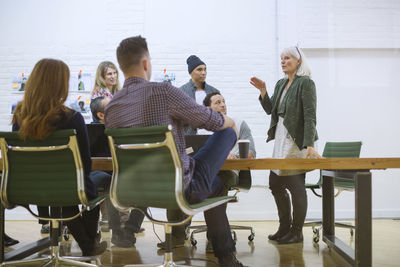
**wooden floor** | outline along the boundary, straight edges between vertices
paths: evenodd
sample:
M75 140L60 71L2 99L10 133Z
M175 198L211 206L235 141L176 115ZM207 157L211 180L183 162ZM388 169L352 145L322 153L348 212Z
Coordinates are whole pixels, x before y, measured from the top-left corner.
M313 234L311 228L305 228L303 232L305 240L304 244L284 245L277 245L273 242L267 241L267 234L274 232L279 224L275 221L253 221L249 222L231 222L232 224L251 225L255 228L256 235L253 243L249 243L247 239L249 231L237 231L237 257L245 264L252 267L267 266L278 266L282 267L291 266L322 266L326 267L341 266L348 266L337 254L329 250L324 242L320 241L317 245L313 245L312 238ZM102 238L109 242L109 249L99 258L103 266L121 267L127 264L150 263L161 263L163 258L163 251L157 249L156 244L158 240L153 231L153 225L149 222L144 222L145 232L137 236L136 247L127 249L115 247L110 244L110 233L103 233ZM373 266L400 266L400 220L373 220ZM187 258L194 258L202 260L190 260L186 262L196 266L217 266L215 257L211 254L205 252L206 241L204 234L196 235L197 247L191 247L189 242L182 248L174 250L177 260ZM8 251L41 238L40 227L36 221L6 221L6 232L14 238L18 239L21 243L11 248L7 248ZM76 243L70 238L69 242L63 241L63 250L65 254L80 255L80 251ZM350 237L349 230L336 228L337 235L347 244L354 245L354 241ZM163 239L163 229L159 226L155 226L156 233Z

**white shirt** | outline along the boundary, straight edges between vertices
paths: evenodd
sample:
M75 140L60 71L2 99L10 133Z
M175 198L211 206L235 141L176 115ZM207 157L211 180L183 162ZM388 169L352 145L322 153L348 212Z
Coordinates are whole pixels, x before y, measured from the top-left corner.
M197 103L197 104L202 105L203 105L203 101L206 96L206 94L205 90L196 90L195 95L195 99Z

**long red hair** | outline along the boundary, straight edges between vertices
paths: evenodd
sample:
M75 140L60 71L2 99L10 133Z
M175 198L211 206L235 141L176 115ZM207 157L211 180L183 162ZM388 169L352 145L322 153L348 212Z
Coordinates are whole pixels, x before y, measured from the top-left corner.
M17 106L14 112L12 123L18 123L19 127L19 134L22 139L29 139L33 140L40 139L44 139L52 133L57 128L57 124L68 111L64 104L68 96L69 81L70 73L68 66L63 61L54 59L41 59L34 67L29 77L25 87L25 93L24 98Z

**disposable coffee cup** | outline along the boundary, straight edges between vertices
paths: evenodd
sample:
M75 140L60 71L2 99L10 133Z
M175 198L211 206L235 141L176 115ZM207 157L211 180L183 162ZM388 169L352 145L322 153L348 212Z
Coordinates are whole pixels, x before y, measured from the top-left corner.
M239 157L242 158L248 158L249 150L249 145L250 141L246 139L240 139L242 140L238 140L239 153Z

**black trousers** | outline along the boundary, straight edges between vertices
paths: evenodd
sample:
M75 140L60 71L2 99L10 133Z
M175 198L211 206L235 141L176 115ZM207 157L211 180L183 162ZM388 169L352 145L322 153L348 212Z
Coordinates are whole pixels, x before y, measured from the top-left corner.
M64 222L65 223L84 254L87 254L91 252L95 244L95 239L97 234L97 230L99 215L99 205L93 209L89 211L87 210L82 213L82 215L72 220ZM68 218L73 216L79 213L79 206L68 206L66 207L51 207L50 209L51 217L58 218Z
M272 170L269 177L269 183L270 189L274 197L277 207L281 226L285 227L289 225L293 231L302 231L307 211L307 195L305 187L305 173L297 175L289 176L280 176L276 175ZM292 222L290 211L291 205L293 208L293 220ZM288 192L290 192L291 198L291 204Z

